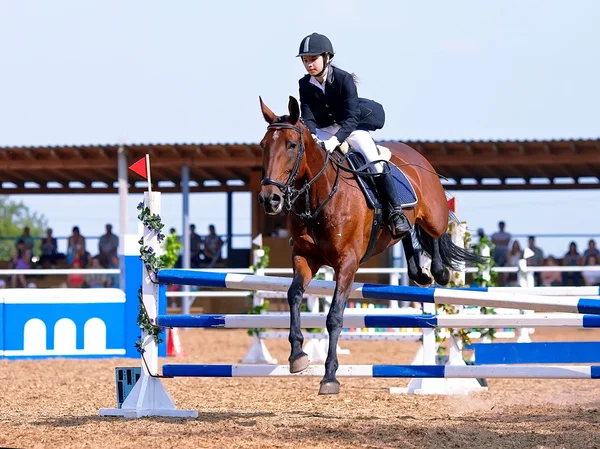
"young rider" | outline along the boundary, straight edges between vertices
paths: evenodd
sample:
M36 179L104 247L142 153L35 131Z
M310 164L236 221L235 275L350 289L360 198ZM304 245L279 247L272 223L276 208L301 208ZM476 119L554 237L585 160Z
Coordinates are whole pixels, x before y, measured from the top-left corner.
M300 57L308 74L299 80L299 88L302 118L314 138L323 141L326 151L332 152L345 140L355 150L360 152L368 162L382 159L378 149L369 132L383 127L385 119L383 107L376 102L358 97L353 75L330 64L335 52L328 37L314 32L301 41L298 57ZM390 205L390 217L393 237L410 231L410 223L404 214L397 198L395 183L389 170L384 170L383 162L370 165L380 175L375 177L377 187L384 200Z

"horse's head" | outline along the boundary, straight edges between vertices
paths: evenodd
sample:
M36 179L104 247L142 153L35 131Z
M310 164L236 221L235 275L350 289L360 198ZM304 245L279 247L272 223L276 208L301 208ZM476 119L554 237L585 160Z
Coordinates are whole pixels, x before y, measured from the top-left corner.
M269 126L260 144L263 151L263 171L259 201L267 214L276 215L282 212L286 197L289 197L294 188L295 180L303 176L305 170L304 163L304 135L300 121L300 112L297 100L290 96L288 107L290 115L278 117L260 100L262 113Z

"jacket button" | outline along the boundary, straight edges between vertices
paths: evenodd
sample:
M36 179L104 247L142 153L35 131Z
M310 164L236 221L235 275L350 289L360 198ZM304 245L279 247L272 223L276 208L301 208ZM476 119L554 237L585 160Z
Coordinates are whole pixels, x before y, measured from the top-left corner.
M327 108L330 106L327 104L325 104L325 107Z
M330 116L332 116L332 113L327 114Z

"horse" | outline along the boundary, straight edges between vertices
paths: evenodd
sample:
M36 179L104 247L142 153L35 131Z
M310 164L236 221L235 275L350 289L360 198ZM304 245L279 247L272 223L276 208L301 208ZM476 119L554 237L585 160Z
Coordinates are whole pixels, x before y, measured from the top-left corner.
M319 394L339 394L340 385L336 377L338 362L336 349L343 324L343 312L358 268L369 246L374 211L369 208L352 172L344 158L326 152L313 138L301 119L298 101L290 95L288 106L289 115L278 116L270 110L259 96L262 115L269 126L260 143L263 152L262 179L258 200L267 215L278 215L287 209L287 226L291 237L292 251L293 279L287 294L290 311L290 325L289 340L291 347L289 366L291 373L299 373L309 366L308 355L302 351L303 339L300 323L300 308L305 289L322 265L333 267L336 285L330 309L326 319L329 342L324 375L320 383ZM438 175L428 161L419 153L408 145L402 144L394 147L390 161L399 166L414 187L418 202L411 210L404 210L422 250L431 257L431 273L438 284L445 285L450 281L449 268L459 270L466 265L483 262L479 257L453 244L447 232L449 220L449 208L445 192ZM393 237L387 226L380 226L370 255L379 254L402 240L406 258L409 278L420 285L429 285L434 280L420 265L411 234Z

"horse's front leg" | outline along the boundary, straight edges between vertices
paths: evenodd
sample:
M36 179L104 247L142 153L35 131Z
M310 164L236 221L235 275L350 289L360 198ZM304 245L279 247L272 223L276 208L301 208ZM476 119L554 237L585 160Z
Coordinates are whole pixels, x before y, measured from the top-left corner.
M291 345L291 353L289 359L291 373L297 373L302 371L308 367L309 363L307 354L303 351L302 346L304 341L300 323L300 308L305 290L315 273L319 268L315 262L297 254L293 254L293 261L294 277L288 292L288 302L290 309L290 324L289 341Z
M336 269L336 287L332 301L331 307L327 315L326 324L329 336L329 340L328 353L325 364L325 374L321 382L320 387L319 394L338 394L340 385L336 377L336 372L339 365L337 355L337 349L339 337L343 327L343 318L345 306L353 284L355 276L359 263L354 257L350 260L346 260L345 263Z

